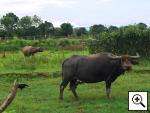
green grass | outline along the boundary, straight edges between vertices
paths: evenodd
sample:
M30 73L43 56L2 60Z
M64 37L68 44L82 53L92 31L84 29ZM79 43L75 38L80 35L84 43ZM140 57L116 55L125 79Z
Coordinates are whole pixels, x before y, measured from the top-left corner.
M149 82L150 80L149 73L142 74L142 75L135 73L131 72L121 76L113 83L112 88L112 99L110 100L107 99L105 93L105 85L104 83L88 84L79 85L77 91L80 97L79 101L76 101L73 96L71 92L70 92L67 87L64 94L64 101L60 101L58 100L59 90L59 85L61 81L60 78L51 79L49 78L29 78L31 79L24 78L20 78L19 81L30 85L30 87L22 91L18 91L17 97L16 97L14 102L11 105L6 111L6 113L10 113L12 112L10 111L15 111L11 113L33 113L33 112L38 113L128 113L128 91L149 91L150 94L150 85ZM8 93L10 86L13 82L13 78L1 77L0 80L1 87L0 88L1 93L0 94L0 100L2 100ZM150 102L149 100L149 104L150 106Z
M79 54L84 55L89 53L86 51L71 52L69 51L59 51L55 52L49 51L44 51L46 52L38 53L34 56L25 58L21 52L7 53L5 58L0 58L0 69L1 69L0 73L21 73L38 72L52 72L59 71L61 67L61 65L64 59L69 57L70 56L74 54Z
M22 91L19 90L15 99L11 105L8 108L5 113L129 113L128 108L128 91L149 91L149 99L150 97L150 75L149 71L142 71L145 69L149 69L150 65L149 59L141 59L140 64L134 67L132 71L125 74L121 76L113 83L112 88L112 100L107 100L105 92L105 86L104 82L93 84L85 84L79 85L77 91L80 98L77 102L74 98L72 93L66 87L64 94L64 101L58 100L59 92L59 85L61 81L61 77L55 78L34 77L28 78L30 77L16 76L0 76L0 101L2 101L8 94L13 81L17 78L19 82L23 83L27 83L30 87L25 89ZM73 54L89 54L86 52L69 52L65 51L64 54L61 52L52 53L49 51L37 54L33 57L24 59L23 55L19 52L10 54L7 54L6 58L0 58L0 73L8 73L8 72L12 73L17 72L17 73L30 72L53 72L57 71L61 69L61 63L63 59L68 57ZM141 71L136 72L139 68ZM136 113L138 113L134 111L130 113ZM142 113L148 113L147 111ZM150 106L150 100L149 103L149 108Z

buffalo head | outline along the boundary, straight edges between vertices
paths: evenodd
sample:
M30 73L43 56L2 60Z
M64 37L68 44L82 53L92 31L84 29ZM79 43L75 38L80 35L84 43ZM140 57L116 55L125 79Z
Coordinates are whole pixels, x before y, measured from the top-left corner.
M37 48L38 53L39 52L43 52L44 50L44 48L38 47Z
M125 70L131 70L132 69L132 65L138 64L138 63L137 59L141 57L139 55L137 52L136 56L125 55L119 56L113 55L109 55L110 58L114 60L119 60L120 62L121 67Z

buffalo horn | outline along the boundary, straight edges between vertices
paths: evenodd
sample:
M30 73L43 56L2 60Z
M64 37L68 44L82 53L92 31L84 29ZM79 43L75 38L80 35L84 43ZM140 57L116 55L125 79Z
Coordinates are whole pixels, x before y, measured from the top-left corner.
M137 56L129 56L130 58L135 59L140 58L140 56L137 52L136 55Z

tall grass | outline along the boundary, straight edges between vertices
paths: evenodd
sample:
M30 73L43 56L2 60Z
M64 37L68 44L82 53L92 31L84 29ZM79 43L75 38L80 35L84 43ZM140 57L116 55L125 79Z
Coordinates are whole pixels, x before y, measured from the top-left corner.
M44 52L35 54L35 56L28 57L24 57L22 53L20 52L9 53L9 52L6 53L6 57L4 58L0 58L0 69L1 69L0 73L11 73L16 72L20 73L27 72L51 72L60 71L61 67L61 65L64 59L69 57L70 56L74 54L79 54L83 55L84 54L88 54L88 52L86 51L81 51L75 52L77 51L72 52L68 51L58 51L54 52L50 51L46 51Z
M49 39L35 40L28 40L15 38L13 39L2 41L0 41L0 51L17 51L21 49L23 47L28 45L35 46L43 47L44 48L52 51L56 51L60 49L59 48L72 45L80 45L82 41L81 39L67 39L63 38L59 39L53 39L47 38Z
M64 93L64 101L58 101L59 89L59 85L61 81L60 77L53 79L49 77L46 78L42 77L27 77L19 76L21 77L15 76L0 76L0 103L8 93L12 84L15 79L18 79L19 82L28 84L29 88L22 90L23 91L18 90L18 93L14 101L8 108L5 113L59 113L131 113L128 110L128 91L146 91L150 92L150 87L149 80L150 82L149 70L141 73L134 71L130 71L132 72L126 73L118 78L112 85L112 100L107 100L105 92L105 85L103 82L101 83L79 85L77 91L80 97L79 101L75 101L73 95L70 91L66 89ZM12 73L17 72L15 73L44 72L55 72L61 70L61 64L64 59L74 54L86 55L89 54L87 51L77 51L79 52L73 51L74 52L68 51L59 51L55 52L49 51L44 52L35 54L35 56L25 58L21 52L17 52L11 53L7 51L5 59L0 57L0 73L8 73L8 72ZM134 67L134 69L140 69L140 68L144 69L150 67L150 59L141 59L140 64ZM148 101L148 102L150 106L150 101ZM137 113L133 111L132 113ZM149 97L150 99L150 94Z

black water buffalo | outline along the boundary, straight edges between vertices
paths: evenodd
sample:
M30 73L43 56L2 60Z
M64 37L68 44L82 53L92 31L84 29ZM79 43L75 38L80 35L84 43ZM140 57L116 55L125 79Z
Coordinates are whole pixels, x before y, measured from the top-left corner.
M59 98L62 99L63 99L63 92L68 83L70 83L70 89L76 98L78 98L78 96L76 92L77 85L80 83L95 83L103 81L105 81L106 85L106 93L108 98L110 98L110 91L112 82L114 82L118 76L122 74L127 70L131 70L132 66L132 64L134 64L136 63L136 59L140 57L139 56L138 54L135 56L131 56L127 55L117 56L110 53L98 53L100 54L96 54L88 56L83 56L75 55L65 60L62 65L62 82L60 86L60 94Z
M25 56L29 56L33 55L38 52L43 52L44 49L40 47L34 47L30 46L26 46L21 49L21 50L24 55Z

